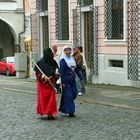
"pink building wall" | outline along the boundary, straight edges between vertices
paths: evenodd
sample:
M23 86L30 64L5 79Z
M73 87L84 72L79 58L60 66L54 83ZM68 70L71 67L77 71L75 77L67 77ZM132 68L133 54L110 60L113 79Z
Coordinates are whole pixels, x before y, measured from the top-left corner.
M50 8L49 6L50 12L49 14L50 18L50 46L53 44L57 44L60 48L61 50L63 46L67 44L72 44L73 37L72 39L73 33L73 23L72 10L76 8L77 4L77 0L71 0L70 3L69 11L70 11L69 23L70 27L69 25L70 33L70 37L68 41L60 41L56 40L56 29L55 24L56 26L55 15L55 1L53 0L51 1L50 2Z
M121 43L117 45L116 43L115 45L115 43L111 45L112 44L107 45L109 44L105 44L105 38L104 34L105 28L104 30L105 25L104 27L105 22L104 9L104 0L98 0L97 2L96 0L96 4L98 7L98 53L101 54L117 54L117 55L119 54L124 55L122 54L127 54L127 44L121 44Z
M122 43L117 44L113 43L115 44L109 44L109 45L105 43L105 39L104 32L105 31L104 26L105 21L104 18L105 20L104 13L104 0L100 0L96 1L96 6L98 6L98 53L101 54L119 54L124 55L122 54L127 54L127 44L120 44ZM62 47L64 45L68 43L72 44L73 36L73 23L72 10L76 8L77 4L77 0L71 0L70 3L70 37L69 41L68 41L62 45L62 43L59 43L61 42L56 40L55 29L55 4L54 0L53 0L51 1L50 2L50 8L49 6L50 12L50 42L51 40L50 46L55 43Z
M36 3L37 5L36 0L30 0L30 4L31 4L30 10L31 14L35 14L36 10Z
M104 28L104 9L104 0L96 0L96 6L98 6L98 53L101 54L127 54L127 44L121 44L121 43L117 45L118 44L109 44L109 45L105 43ZM61 42L56 40L56 32L55 23L56 25L55 16L55 0L51 0L50 2L49 0L49 22L50 30L49 28L50 34L50 46L55 43L62 47L63 46L66 44L72 44L73 36L73 23L72 10L76 8L77 4L77 0L70 0L70 27L69 25L70 31L70 36L69 40L61 43L59 43ZM31 14L35 14L36 10L36 0L30 0L31 6L30 10ZM29 12L29 6L28 1L26 5L26 12ZM28 0L26 0L27 2Z
M128 78L128 36L127 38L128 31L127 26L128 22L127 18L128 14L127 9L127 2L130 0L124 0L124 5L125 9L124 14L124 39L120 40L107 40L105 36L105 5L104 0L93 0L97 2L95 4L98 8L98 14L97 29L98 35L97 39L98 39L97 43L98 53L94 54L98 58L98 62L96 63L98 68L98 75L89 75L92 79L93 84L94 83L101 83L123 85L133 85L129 79ZM73 43L73 9L76 9L77 4L77 0L70 0L69 3L69 17L69 40L57 40L56 37L56 27L55 6L55 0L50 0L52 1L48 1L49 5L48 7L49 27L49 47L53 46L51 45L53 44L57 44L59 49L61 50L64 45L68 44L72 45ZM31 9L31 14L35 16L36 8L36 0L31 0L30 2L32 6ZM122 66L120 67L111 65L111 60L116 61L121 61ZM82 41L84 40L84 32L82 32ZM37 43L35 42L38 38L35 38L34 41L34 47ZM83 12L81 16L85 16ZM84 26L82 26L82 30L84 30ZM88 55L88 51L85 55L85 56ZM82 46L84 46L84 43L82 42ZM93 72L89 72L90 74ZM35 29L34 27L33 32ZM85 61L89 61L89 58L88 60ZM85 18L81 19L84 20L84 19Z

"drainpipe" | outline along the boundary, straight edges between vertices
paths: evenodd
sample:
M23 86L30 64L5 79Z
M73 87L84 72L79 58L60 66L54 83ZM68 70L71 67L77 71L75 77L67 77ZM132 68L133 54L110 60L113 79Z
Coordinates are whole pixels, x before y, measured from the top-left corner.
M23 33L25 33L26 26L25 25L25 4L24 0L23 1L23 12L24 16L23 14L24 18L24 27L23 31L18 34L18 38L19 46L19 52L21 52L21 50L20 46L21 42L20 38Z
M23 31L18 34L18 39L19 45L18 46L19 52L17 53L15 53L15 63L16 77L19 78L25 78L26 76L26 72L25 74L27 67L27 57L25 53L21 53L21 40L20 39L22 34L25 33L25 27L26 29L25 22L25 13L24 8L25 10L25 5L24 0L23 1L23 12L24 16L23 14L24 18L24 27Z

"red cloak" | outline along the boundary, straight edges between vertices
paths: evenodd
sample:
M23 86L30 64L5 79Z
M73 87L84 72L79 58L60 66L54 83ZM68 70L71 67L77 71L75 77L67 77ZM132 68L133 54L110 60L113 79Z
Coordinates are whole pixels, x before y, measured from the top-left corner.
M44 83L40 80L41 74L39 73L36 74L37 80L37 104L36 108L37 114L44 115L52 115L52 116L57 114L57 110L56 99L55 91L53 87L48 83L50 82ZM53 78L51 78L51 81L54 85L55 83L55 79Z

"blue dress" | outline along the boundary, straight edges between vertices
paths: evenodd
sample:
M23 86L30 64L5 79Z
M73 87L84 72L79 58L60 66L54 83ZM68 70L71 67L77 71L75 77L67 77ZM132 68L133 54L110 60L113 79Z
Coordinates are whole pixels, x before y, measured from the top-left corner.
M70 113L74 114L75 110L75 106L74 101L75 100L77 96L77 92L75 78L75 71L81 80L82 80L82 77L78 71L79 70L75 67L76 68L69 67L65 60L66 59L61 59L60 62L60 71L62 84L64 84L65 85L62 90L61 102L60 103L59 111L66 114L70 114Z

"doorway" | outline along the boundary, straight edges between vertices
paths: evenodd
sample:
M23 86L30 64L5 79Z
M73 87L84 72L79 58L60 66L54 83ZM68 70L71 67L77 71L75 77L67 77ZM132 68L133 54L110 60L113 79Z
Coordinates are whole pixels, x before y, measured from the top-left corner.
M83 36L82 38L83 42L82 43L84 47L84 54L87 67L89 71L89 77L92 77L92 75L98 75L98 26L97 21L98 15L97 11L98 11L97 7L91 7L89 11L87 11L83 12L82 17L83 29L82 27Z
M15 44L14 46L15 42L13 35L11 31L11 29L10 29L8 24L1 20L0 21L0 48L1 46L0 51L0 56L4 57L9 56L14 56L15 48Z
M93 22L92 18L93 19L92 15L90 11L86 12L84 12L83 16L84 14L84 51L85 59L87 66L88 69L92 69L93 67Z

